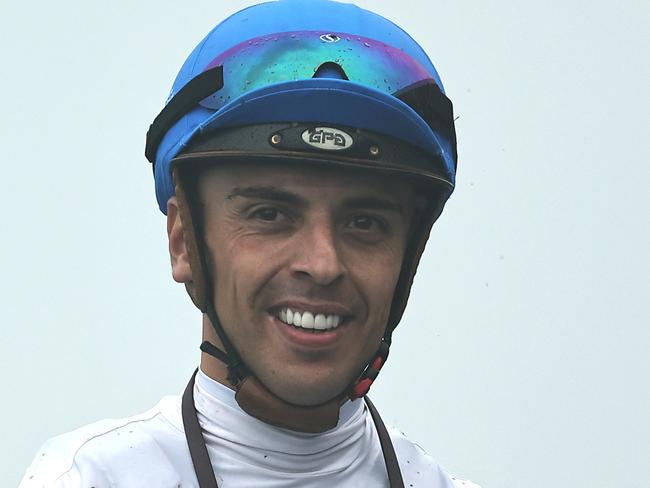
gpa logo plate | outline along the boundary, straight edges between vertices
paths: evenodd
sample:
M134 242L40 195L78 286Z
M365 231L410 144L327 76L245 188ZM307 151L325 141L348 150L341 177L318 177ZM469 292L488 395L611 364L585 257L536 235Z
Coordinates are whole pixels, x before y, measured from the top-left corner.
M302 138L304 142L318 149L334 151L343 150L350 148L354 142L353 138L347 133L339 129L328 127L316 127L305 130L302 134Z

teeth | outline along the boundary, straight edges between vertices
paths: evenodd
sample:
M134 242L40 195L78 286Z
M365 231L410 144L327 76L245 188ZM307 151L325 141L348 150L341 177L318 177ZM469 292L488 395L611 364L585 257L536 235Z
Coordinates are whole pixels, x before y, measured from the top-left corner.
M323 330L329 330L338 327L341 321L341 316L334 314L324 314L320 313L316 314L308 311L301 312L295 311L289 308L284 308L279 311L277 315L280 320L285 323L291 325L305 329L322 331Z
M328 328L337 328L340 322L340 316L336 315L331 315L327 317L327 324Z
M314 316L309 312L305 312L302 314L301 327L304 328L309 329L313 329L314 327Z
M315 318L314 324L314 328L320 330L324 330L328 328L327 325L327 320L324 314L317 314Z

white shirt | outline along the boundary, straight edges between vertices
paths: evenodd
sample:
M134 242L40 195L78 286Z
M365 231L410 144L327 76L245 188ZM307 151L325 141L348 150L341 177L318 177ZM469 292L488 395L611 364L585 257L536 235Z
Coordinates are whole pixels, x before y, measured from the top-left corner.
M217 480L220 488L247 487L264 488L319 487L388 487L387 474L376 429L363 401L346 402L342 407L338 426L322 434L305 434L270 426L246 414L236 403L233 391L199 372L194 391L196 410ZM180 396L165 397L152 409L140 415L117 420L103 420L51 439L43 445L18 488L198 488L197 482L183 430ZM396 430L388 428L406 487L447 488L479 488L470 482L451 479L420 447L412 443Z

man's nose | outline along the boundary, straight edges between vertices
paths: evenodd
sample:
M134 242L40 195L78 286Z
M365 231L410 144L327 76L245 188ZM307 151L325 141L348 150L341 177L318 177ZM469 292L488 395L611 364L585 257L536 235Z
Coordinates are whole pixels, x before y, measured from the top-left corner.
M341 259L340 246L331 223L327 222L323 221L312 222L303 229L296 244L296 254L291 266L292 275L302 278L307 277L317 284L322 285L329 285L341 279L346 273L345 266Z

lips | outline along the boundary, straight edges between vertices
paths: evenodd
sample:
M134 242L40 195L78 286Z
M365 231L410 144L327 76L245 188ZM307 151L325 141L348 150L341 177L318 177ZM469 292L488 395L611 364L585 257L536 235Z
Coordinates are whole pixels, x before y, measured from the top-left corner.
M281 307L274 314L279 320L288 325L292 325L298 328L315 332L329 331L337 328L343 321L343 317L337 313L319 312L309 310L287 307Z

